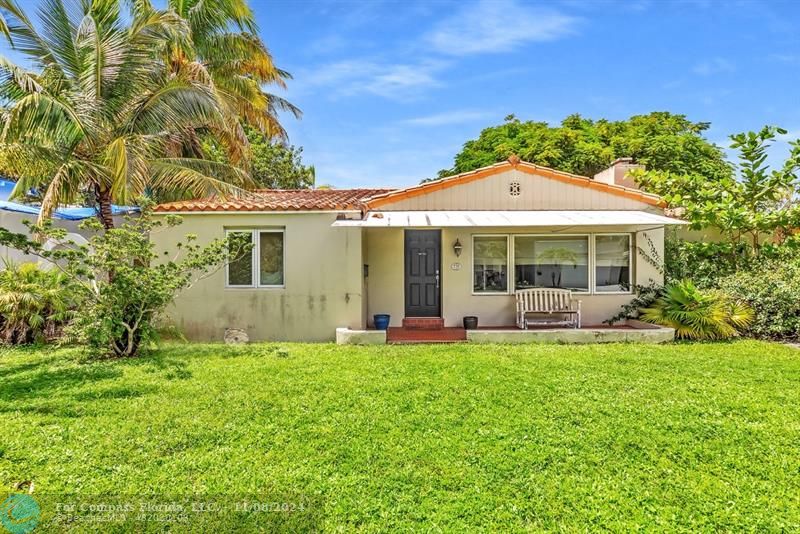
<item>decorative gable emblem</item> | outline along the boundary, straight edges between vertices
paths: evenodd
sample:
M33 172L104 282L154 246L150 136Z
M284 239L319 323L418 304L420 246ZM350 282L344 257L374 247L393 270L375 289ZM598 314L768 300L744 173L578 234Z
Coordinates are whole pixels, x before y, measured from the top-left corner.
M515 197L520 195L521 193L521 186L520 182L516 181L514 181L510 183L509 188L509 192L510 196Z

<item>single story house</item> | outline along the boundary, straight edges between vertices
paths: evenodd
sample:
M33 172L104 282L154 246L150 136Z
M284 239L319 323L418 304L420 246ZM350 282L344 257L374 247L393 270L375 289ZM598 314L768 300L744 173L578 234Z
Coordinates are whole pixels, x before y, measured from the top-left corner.
M265 190L246 198L181 201L158 205L156 214L182 214L184 223L152 236L158 247L168 249L188 233L196 234L200 243L237 231L246 234L255 245L251 254L226 266L180 295L169 315L190 340L221 340L227 328L243 329L252 340L332 341L337 328L369 329L374 314L390 314L392 326L400 326L411 318L429 318L446 326L459 326L464 316L478 316L480 325L495 327L515 325L515 290L548 286L568 289L581 299L584 325L597 325L616 314L632 298L631 285L663 280L660 270L665 226L682 222L665 216L662 199L624 184L624 173L611 170L590 178L546 168L511 158L507 161L452 177L402 189L298 190Z

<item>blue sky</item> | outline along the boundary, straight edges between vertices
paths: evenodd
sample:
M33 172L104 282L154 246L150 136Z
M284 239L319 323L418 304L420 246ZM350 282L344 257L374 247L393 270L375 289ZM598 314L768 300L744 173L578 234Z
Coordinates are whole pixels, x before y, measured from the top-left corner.
M413 184L450 165L463 143L508 114L556 123L573 112L594 118L620 119L660 109L688 115L692 120L712 122L709 139L721 143L731 133L777 123L800 136L800 9L796 3L638 1L634 2L573 1L538 3L510 0L473 1L378 2L348 1L262 2L257 9L262 34L280 64L295 76L286 96L304 110L302 121L285 120L293 143L304 146L306 159L317 166L318 182L342 186Z
M661 110L687 114L691 120L712 122L709 139L723 144L728 134L775 123L788 129L792 138L800 137L800 9L797 2L630 1L618 2L570 0L542 3L513 0L412 1L252 0L263 37L279 65L295 75L285 95L305 112L301 120L284 117L292 144L305 147L304 160L317 166L317 183L345 187L414 184L448 166L464 142L477 136L482 128L499 123L511 112L522 118L557 123L571 112L594 118L623 119L635 114Z

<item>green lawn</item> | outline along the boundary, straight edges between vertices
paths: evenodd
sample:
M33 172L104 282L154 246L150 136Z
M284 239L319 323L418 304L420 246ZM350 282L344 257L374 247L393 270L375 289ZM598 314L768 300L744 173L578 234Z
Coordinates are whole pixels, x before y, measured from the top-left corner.
M46 517L55 494L212 496L300 503L304 510L267 519L324 529L527 530L665 529L694 530L795 530L800 528L800 351L775 344L743 341L729 344L538 346L441 345L362 348L298 344L234 346L170 344L157 354L130 361L88 361L75 350L45 352L9 350L0 355L0 482L6 491L19 481L32 480ZM249 514L243 524L258 525L265 515Z

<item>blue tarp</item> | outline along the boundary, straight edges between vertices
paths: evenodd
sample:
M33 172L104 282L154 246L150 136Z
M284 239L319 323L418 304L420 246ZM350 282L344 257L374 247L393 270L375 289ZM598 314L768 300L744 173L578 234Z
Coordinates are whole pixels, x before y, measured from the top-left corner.
M40 211L39 206L22 204L14 202L9 202L8 199L16 183L4 179L0 179L0 209L15 212L38 216ZM82 220L96 216L96 209L91 207L70 207L68 208L57 208L53 214L54 218L69 220ZM119 215L138 212L138 207L112 205L112 215Z

